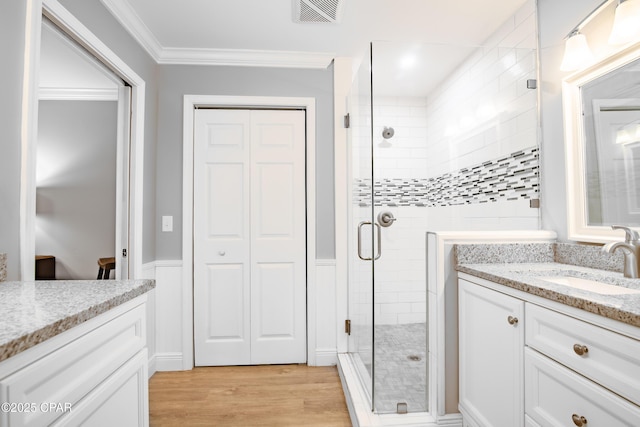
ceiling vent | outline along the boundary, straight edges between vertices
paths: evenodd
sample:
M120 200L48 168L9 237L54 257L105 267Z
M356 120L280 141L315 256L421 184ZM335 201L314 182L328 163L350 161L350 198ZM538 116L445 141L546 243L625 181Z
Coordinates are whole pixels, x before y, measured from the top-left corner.
M343 5L346 0L293 0L293 21L299 23L337 23L341 21Z

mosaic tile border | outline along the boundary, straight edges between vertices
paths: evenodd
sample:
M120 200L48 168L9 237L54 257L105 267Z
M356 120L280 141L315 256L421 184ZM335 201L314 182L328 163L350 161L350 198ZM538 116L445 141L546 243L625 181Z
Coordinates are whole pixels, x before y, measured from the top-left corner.
M513 153L508 156L484 162L480 164L436 177L424 179L383 179L374 183L374 197L376 206L387 206L391 207L406 206L433 207L495 202L507 200L536 199L539 193L539 151L538 146ZM353 203L363 207L370 206L369 194L371 190L371 180L355 180Z

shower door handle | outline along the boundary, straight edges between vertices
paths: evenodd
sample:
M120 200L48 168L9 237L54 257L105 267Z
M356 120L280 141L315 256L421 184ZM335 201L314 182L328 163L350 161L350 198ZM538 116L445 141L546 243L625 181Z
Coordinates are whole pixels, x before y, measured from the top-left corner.
M377 241L378 239L377 252L375 258L363 257L362 252L362 242L361 244L362 227L365 225L372 225L372 223L367 221L359 222L358 229L358 237L357 235L358 250L357 248L359 258L363 260L378 260L381 256L381 228L379 224L373 223L377 230Z

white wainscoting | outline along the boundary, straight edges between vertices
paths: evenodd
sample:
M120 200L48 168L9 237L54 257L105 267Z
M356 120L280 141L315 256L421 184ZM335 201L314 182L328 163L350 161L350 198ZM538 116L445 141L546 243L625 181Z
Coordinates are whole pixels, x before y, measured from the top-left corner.
M315 320L308 319L310 328L315 323L316 329L315 336L316 340L315 345L315 360L309 356L309 364L316 366L328 366L337 364L337 335L338 331L336 279L336 261L333 259L316 260L316 289L315 302L311 300L311 295L308 295L308 305L315 304Z
M184 370L185 362L183 354L183 338L185 334L192 334L191 325L184 325L182 309L183 265L181 260L158 260L143 265L141 278L156 280L156 289L149 293L147 331L149 355L149 376L158 371L173 371ZM308 292L307 300L309 353L308 364L314 366L337 365L337 344L338 324L336 310L338 304L336 288L336 261L332 259L316 260L315 293Z
M158 260L144 265L143 272L146 278L152 278L156 280L156 287L152 298L153 302L150 306L148 338L149 343L153 342L153 348L149 345L150 354L149 367L150 374L156 371L171 371L182 370L183 357L182 346L182 260Z
M150 378L156 371L156 288L147 293L147 317L146 322L147 332L146 336L148 353L148 374ZM155 263L153 262L142 264L140 279L155 279Z

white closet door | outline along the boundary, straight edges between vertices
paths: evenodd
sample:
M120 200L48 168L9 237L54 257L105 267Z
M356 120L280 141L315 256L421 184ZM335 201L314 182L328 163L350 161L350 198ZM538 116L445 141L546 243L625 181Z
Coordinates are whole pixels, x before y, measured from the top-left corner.
M252 154L251 167L251 211L252 245L251 249L252 267L251 287L252 323L252 364L299 363L306 362L306 272L305 169L305 119L303 111L281 111L253 111L251 137Z
M306 361L306 318L305 127L304 111L198 110L195 117L194 172L194 311L195 365L233 365L279 363L301 363Z
M194 170L194 324L195 365L250 365L250 319L250 199L250 111L198 110L195 115Z

